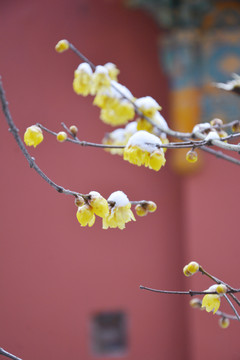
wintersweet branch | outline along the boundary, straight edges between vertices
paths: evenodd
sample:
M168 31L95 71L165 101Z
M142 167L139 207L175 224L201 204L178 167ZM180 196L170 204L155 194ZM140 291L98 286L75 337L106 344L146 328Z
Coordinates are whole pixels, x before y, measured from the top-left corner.
M191 291L193 290L185 291L177 291L163 290L155 289L140 285L140 289L154 292L158 293L176 295L188 295L193 296L198 295L215 294L219 294L215 291ZM239 290L230 290L231 289L227 290L227 292L228 294L240 292L240 288Z
M0 100L2 105L2 109L9 127L9 129L17 143L20 149L27 160L31 168L32 168L52 187L58 192L66 195L70 195L76 198L81 197L87 201L89 197L89 194L82 194L78 192L66 189L52 181L39 167L36 163L34 159L28 152L18 133L18 130L12 118L8 107L8 103L5 96L5 92L3 88L2 82L0 76ZM52 134L57 135L57 134L53 132L42 126L41 126L44 130ZM141 201L134 201L134 204L146 203L146 201L139 200ZM101 144L87 143L88 146L103 145ZM114 206L114 202L109 201L109 206ZM75 142L74 139L69 139L69 141ZM83 144L84 146L84 141Z
M208 146L214 145L223 149L228 150L240 152L240 145L225 144L224 141L239 137L239 134L232 134L220 140L216 140L208 141L204 143L199 143L198 147L204 151L209 153L217 157L233 163L239 165L240 165L240 161L232 157L212 149L208 150ZM133 105L136 113L142 118L148 121L151 125L156 127L157 129L166 133L167 135L184 140L191 138L196 138L200 134L200 139L204 140L205 136L200 133L184 133L170 129L163 128L157 124L151 119L142 113L133 100L129 99L112 81L111 84L112 88L119 93L121 97L125 99ZM97 67L79 51L73 44L69 43L69 48L79 57L90 65L94 71ZM239 127L239 122L240 121L236 120L230 123L221 126L217 125L211 127L214 129L219 129L228 127L232 126ZM169 144L169 146L163 146L166 148L188 147L186 146Z
M10 358L14 360L21 360L20 358L8 352L2 348L0 348L0 355L2 355L6 357Z
M223 295L231 307L235 314L238 320L239 322L240 320L240 318L238 313L236 309L230 300L227 296L228 295L224 294Z
M99 148L120 149L124 149L126 145L111 145L96 143L89 142L84 140L84 141L80 140L77 136L73 136L73 135L67 126L63 123L61 123L61 124L69 135L70 135L74 138L71 138L67 137L65 141L69 141L69 142L77 144L81 146L87 146ZM156 146L158 148L165 148L169 149L186 148L198 148L203 146L207 144L207 141L203 140L204 141L199 141L189 140L191 141L179 142L174 142L166 144L159 145L158 143ZM44 131L56 137L57 137L58 133L49 129L38 122L36 125ZM146 141L146 145L150 145L147 143Z

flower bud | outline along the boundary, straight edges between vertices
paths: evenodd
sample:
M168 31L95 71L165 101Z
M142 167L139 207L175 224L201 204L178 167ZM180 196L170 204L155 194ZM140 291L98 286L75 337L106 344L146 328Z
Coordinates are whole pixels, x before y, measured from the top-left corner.
M230 324L230 320L228 318L222 317L219 319L219 326L224 329L228 327Z
M240 132L240 121L236 121L232 126L232 131L235 132Z
M135 207L136 214L141 217L146 216L148 212L147 207L141 204L137 204Z
M155 212L157 208L156 202L155 204L153 201L148 201L146 206L148 211L151 212Z
M228 136L228 133L226 131L222 130L221 130L217 132L219 133L218 134L220 138L224 138Z
M212 126L219 126L219 127L223 125L223 121L222 120L218 118L215 118L211 120L210 123Z
M197 308L201 309L202 302L201 299L197 298L192 298L189 303L192 308Z
M192 150L191 150L187 152L186 156L186 160L190 163L194 163L198 160L198 156L196 151Z
M73 135L76 136L78 131L78 128L74 125L72 125L72 127L71 125L69 129Z
M194 275L199 269L199 264L196 262L193 261L191 262L183 268L183 271L184 275L188 277Z
M219 284L218 286L217 284L216 291L218 294L225 294L227 291L227 286L223 284Z
M55 49L57 52L61 53L67 50L68 50L69 46L69 42L66 40L61 40L56 44Z
M57 134L57 139L59 142L63 142L67 139L67 135L66 132L62 131Z
M75 205L78 207L80 207L84 205L85 203L84 199L82 198L84 197L79 196L75 198Z

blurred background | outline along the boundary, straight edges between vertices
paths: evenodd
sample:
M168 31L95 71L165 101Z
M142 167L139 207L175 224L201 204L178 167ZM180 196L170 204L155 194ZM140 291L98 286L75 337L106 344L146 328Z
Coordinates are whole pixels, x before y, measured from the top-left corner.
M117 155L113 156L101 149L79 147L67 142L60 145L53 136L45 134L44 142L38 148L29 150L39 166L52 180L66 188L84 193L95 190L107 198L113 191L123 190L131 200L154 200L158 206L158 211L128 224L125 230L114 229L102 230L100 220L91 228L81 228L76 218L76 207L72 197L59 194L38 176L29 166L8 130L3 114L0 114L1 205L0 280L1 287L0 308L0 346L26 360L118 358L131 360L184 359L199 360L203 358L240 359L239 324L233 320L228 329L222 330L218 324L218 317L190 308L189 298L151 293L139 289L139 285L172 290L205 290L212 284L208 279L199 275L186 279L182 273L183 266L192 260L198 261L206 270L234 286L239 288L238 254L240 249L238 216L239 170L236 165L199 152L200 161L193 166L185 162L185 152L167 151L167 165L157 173L145 168L131 165ZM105 133L114 130L99 120L99 110L92 105L93 97L82 98L72 91L73 72L81 61L71 51L59 55L53 48L60 39L68 39L95 64L115 63L121 71L119 81L128 87L136 97L151 96L163 107L162 113L173 129L190 131L196 122L208 121L217 116L226 121L239 118L239 101L237 96L226 94L210 86L212 82L230 80L232 71L240 73L240 6L238 1L184 1L58 0L0 0L0 31L1 43L0 70L11 113L22 138L26 127L39 122L57 132L61 130L61 122L79 127L79 139L100 143ZM221 310L232 311L222 302Z

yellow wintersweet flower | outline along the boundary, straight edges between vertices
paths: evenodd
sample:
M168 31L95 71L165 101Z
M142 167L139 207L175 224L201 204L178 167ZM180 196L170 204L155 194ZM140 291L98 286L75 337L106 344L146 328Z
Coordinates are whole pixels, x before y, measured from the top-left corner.
M87 96L91 92L92 86L92 70L89 64L85 62L81 63L75 71L74 73L73 88L75 92L79 95Z
M92 191L89 193L90 197L90 198L88 202L89 204L92 208L95 214L103 218L109 214L109 209L107 200L100 195L101 194L95 191Z
M219 308L220 306L220 297L227 292L227 288L226 285L222 284L217 284L210 286L207 290L207 292L216 292L219 294L208 294L203 297L202 302L202 308L205 308L207 312L209 312L213 311L213 313L214 315Z
M159 111L151 110L147 109L146 111L143 111L144 115L149 114L148 117L151 121L151 123L147 120L145 118L141 118L141 117L137 119L138 124L137 126L138 130L144 130L154 134L160 137L161 139L161 134L163 134L169 129L166 121ZM138 99L135 103L137 103ZM152 108L155 109L157 108Z
M67 40L63 39L64 40L61 40L56 44L55 49L57 52L61 53L69 49L69 42Z
M160 139L156 136L145 131L141 130L136 132L135 134L131 136L124 150L124 159L135 165L139 166L143 165L157 171L163 166L164 166L166 161L163 150L159 146L163 144Z
M92 207L87 204L84 205L78 208L78 210L76 214L78 220L81 225L82 226L86 226L88 225L89 227L93 226L93 225L95 221L95 217L94 212L92 208Z
M104 67L107 69L108 73L108 74L111 80L113 80L117 81L117 77L120 72L118 68L117 69L116 65L110 62L109 62L104 65Z
M103 219L103 229L114 228L124 229L126 223L131 221L131 220L135 221L135 218L131 210L131 204L128 199L126 195L121 191L116 191L110 195L107 202L114 205L110 205L110 210L109 215L108 215L104 218Z
M35 147L43 141L43 134L41 128L36 125L31 125L33 126L28 127L25 132L24 137L24 141L27 146L33 146Z
M198 270L199 272L199 264L197 262L193 261L191 262L185 266L184 265L183 271L184 275L188 277L194 275Z
M105 89L109 89L111 85L111 80L109 74L108 76L108 71L104 66L98 65L95 70L92 77L92 85L91 94L94 95L99 91L101 91Z
M214 311L213 312L214 315L219 308L220 306L220 299L219 295L215 294L208 294L204 296L202 300L202 307L206 309L207 313L208 312Z
M125 128L119 128L109 133L105 134L104 139L103 137L102 143L108 145L118 145L122 146L126 145L129 139L137 130L137 123L134 121L126 125ZM112 154L116 154L123 155L123 149L111 148L104 149Z
M110 133L105 134L105 135L102 141L103 144L108 145L121 146L126 144L127 142L126 140L125 129L121 128L115 130ZM105 150L110 152L111 154L115 154L122 155L123 153L123 149L113 148L106 148Z
M101 108L100 118L103 122L110 125L115 126L126 124L129 120L133 119L135 112L133 105L128 101L124 99L120 100L116 99L113 103L112 101L112 106L108 106L102 109Z
M124 86L120 84L115 81L111 81L111 88L104 88L99 90L96 95L94 99L93 104L101 108L100 118L104 122L113 126L121 125L125 124L135 116L135 110L133 105L131 102L134 98L130 91Z

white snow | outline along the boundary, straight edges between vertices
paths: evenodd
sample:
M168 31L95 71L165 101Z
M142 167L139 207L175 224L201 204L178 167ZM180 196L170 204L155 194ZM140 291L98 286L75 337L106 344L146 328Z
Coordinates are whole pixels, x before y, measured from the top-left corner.
M156 136L146 131L142 130L139 130L141 131L137 131L134 135L133 134L130 138L126 146L126 147L133 146L137 146L141 148L141 149L149 152L150 153L156 150L157 149L157 145L162 145L162 143L160 139Z
M234 79L226 83L215 83L214 85L218 88L219 88L230 91L234 89L234 87L240 87L240 76L237 74L232 74L233 78Z
M151 97L150 96L146 96L146 97L139 98L135 101L135 105L140 108L145 110L155 108L159 110L161 109L160 105Z
M125 126L125 130L127 134L128 133L133 134L137 132L137 122L135 121L133 121L129 123Z
M124 142L125 138L125 129L121 128L115 130L110 133L108 133L108 135L113 141L117 141Z
M77 71L79 71L87 73L90 75L92 74L92 70L90 65L88 63L84 62L84 63L79 64L78 68L77 66Z
M107 70L104 66L100 65L98 65L97 67L96 65L95 74L103 74L108 75L108 71Z
M219 140L220 138L217 132L215 131L210 131L207 136L206 136L204 140L208 141L211 140Z
M127 99L132 100L133 98L133 96L129 89L123 85L113 80L112 79L111 83L113 86L111 88L113 96L118 98L122 98L122 96L126 97Z
M194 126L193 131L193 133L199 132L203 132L204 131L211 128L211 125L209 123L205 122L205 123L198 124Z
M152 119L155 125L160 127L162 131L167 131L169 129L166 121L162 115L161 115L159 111L157 111Z
M89 194L90 195L95 198L100 197L101 197L100 193L95 191L90 191Z
M114 209L116 207L121 207L125 206L129 204L129 200L127 196L124 192L120 191L115 191L117 192L114 192L109 196L108 201L116 202L113 208Z

